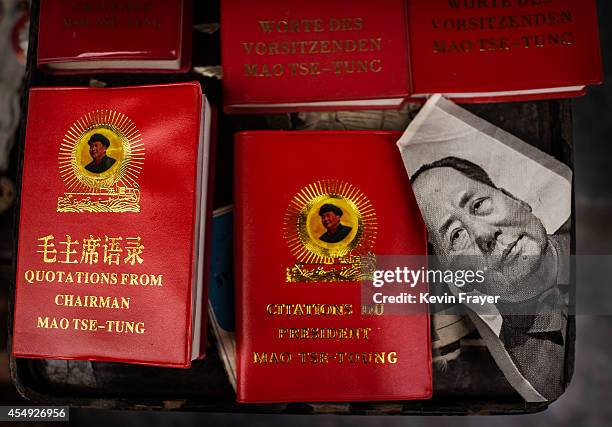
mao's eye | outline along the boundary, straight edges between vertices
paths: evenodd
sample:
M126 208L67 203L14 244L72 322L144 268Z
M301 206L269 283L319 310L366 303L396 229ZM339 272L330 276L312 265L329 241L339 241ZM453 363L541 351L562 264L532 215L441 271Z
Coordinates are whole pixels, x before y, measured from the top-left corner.
M492 201L490 197L486 197L484 198L476 199L473 204L472 207L473 214L478 215L486 215L491 213L492 209Z
M466 248L469 243L469 239L468 234L466 230L462 228L456 228L451 232L450 239L450 246L451 250L456 251Z

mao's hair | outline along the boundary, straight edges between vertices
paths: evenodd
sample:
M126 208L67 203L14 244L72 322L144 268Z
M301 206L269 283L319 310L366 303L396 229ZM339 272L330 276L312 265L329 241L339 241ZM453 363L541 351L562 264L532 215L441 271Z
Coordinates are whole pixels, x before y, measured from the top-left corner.
M91 145L95 142L99 142L103 145L108 149L110 145L110 140L103 135L98 133L96 133L92 135L88 141L88 145L92 146Z
M338 207L332 204L324 204L319 210L318 215L321 216L325 213L328 212L332 212L336 215L340 217L344 214L343 213L342 210Z
M411 178L411 182L414 183L417 178L423 173L429 170L436 168L449 167L456 170L467 177L496 189L499 189L493 182L487 173L483 168L476 164L467 160L456 157L450 156L422 166L418 170Z

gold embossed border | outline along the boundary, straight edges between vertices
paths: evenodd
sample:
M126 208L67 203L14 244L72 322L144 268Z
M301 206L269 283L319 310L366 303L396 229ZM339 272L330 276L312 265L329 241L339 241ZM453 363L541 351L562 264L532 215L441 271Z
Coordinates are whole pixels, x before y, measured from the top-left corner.
M125 115L119 112L111 110L97 110L86 114L76 121L67 132L60 146L59 155L59 166L60 174L69 191L80 191L106 189L114 186L129 188L139 188L137 181L144 162L144 145L139 131L133 122ZM117 170L110 174L93 174L85 173L77 157L77 152L84 142L84 138L88 136L91 132L98 129L111 131L121 143L122 155Z
M112 110L96 110L86 114L80 118L69 128L60 145L59 154L59 171L68 191L58 198L57 211L66 213L99 212L140 212L140 195L138 179L144 164L145 150L139 130L133 122L125 114ZM95 133L101 133L113 139L108 151L114 150L115 163L107 170L97 173L88 171L83 161L88 140Z
M364 193L350 183L337 180L321 180L308 185L300 190L292 199L285 214L284 223L284 236L291 252L300 262L307 263L327 262L350 255L364 255L369 253L374 244L377 233L377 217L373 206ZM353 219L356 229L347 241L341 244L325 244L312 237L313 233L309 231L308 218L314 214L314 209L327 200L341 202L352 211Z

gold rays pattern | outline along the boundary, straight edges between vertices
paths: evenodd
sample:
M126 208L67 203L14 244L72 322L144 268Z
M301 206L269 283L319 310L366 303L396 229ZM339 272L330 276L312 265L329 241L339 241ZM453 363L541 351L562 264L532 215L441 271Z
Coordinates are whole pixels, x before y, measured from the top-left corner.
M375 209L367 197L358 188L347 182L336 180L321 180L310 184L300 190L290 202L285 214L284 223L284 236L292 254L302 263L331 263L339 259L350 255L359 256L369 254L375 242L378 227ZM352 220L352 224L358 228L347 240L334 244L326 244L313 237L313 233L307 229L311 226L308 220L322 204L328 202L341 204L349 210Z
M60 146L59 155L59 172L69 192L96 192L115 189L138 189L138 177L143 168L145 152L140 132L132 121L125 115L119 112L111 110L95 110L84 115L75 122L66 133ZM109 150L113 150L116 165L104 173L97 174L88 172L85 168L81 156L82 151L87 149L87 139L96 131L110 136L113 141Z

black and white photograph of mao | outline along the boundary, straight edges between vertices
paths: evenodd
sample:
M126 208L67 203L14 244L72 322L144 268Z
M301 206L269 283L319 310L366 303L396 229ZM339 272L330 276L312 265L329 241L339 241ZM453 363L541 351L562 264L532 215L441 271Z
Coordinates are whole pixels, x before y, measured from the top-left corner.
M427 227L430 249L443 268L484 271L486 280L463 288L449 284L449 291L494 296L497 302L485 307L467 304L468 314L497 364L509 382L527 402L541 402L554 400L562 394L567 384L565 362L567 344L570 237L572 170L557 160L440 96L433 96L425 105L409 126L398 143L413 189Z

